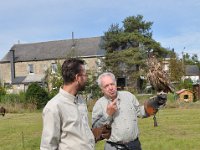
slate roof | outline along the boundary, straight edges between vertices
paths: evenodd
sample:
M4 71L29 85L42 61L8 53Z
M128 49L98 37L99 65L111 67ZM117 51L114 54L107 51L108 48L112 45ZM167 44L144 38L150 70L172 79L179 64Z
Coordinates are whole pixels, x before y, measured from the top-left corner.
M12 84L17 84L22 83L22 81L27 77L23 76L19 76L21 77L15 77L12 82Z
M197 65L186 65L185 68L185 75L188 76L199 76L200 75L200 71Z
M103 42L102 37L94 37L90 38L73 39L66 40L52 41L36 43L20 44L16 44L11 47L11 50L14 50L15 54L15 62L33 61L33 60L37 61L38 60L44 60L59 59L63 59L67 57L67 55L73 56L84 57L104 56L105 52L105 50L101 48L101 46ZM9 62L10 62L10 51L1 59L0 63Z

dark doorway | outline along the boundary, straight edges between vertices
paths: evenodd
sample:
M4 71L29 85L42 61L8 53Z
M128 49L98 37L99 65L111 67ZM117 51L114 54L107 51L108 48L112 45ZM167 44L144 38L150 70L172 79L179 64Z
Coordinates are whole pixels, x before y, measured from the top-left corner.
M126 85L126 78L124 77L121 77L117 78L117 86L118 90L123 90Z

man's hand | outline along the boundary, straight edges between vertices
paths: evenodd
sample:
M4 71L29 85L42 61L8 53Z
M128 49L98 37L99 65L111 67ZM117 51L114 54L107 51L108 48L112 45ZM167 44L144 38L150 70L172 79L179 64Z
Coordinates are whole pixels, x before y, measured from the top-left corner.
M115 99L115 100L108 104L107 106L107 110L106 111L109 116L111 116L116 112L118 108L117 105L117 99Z

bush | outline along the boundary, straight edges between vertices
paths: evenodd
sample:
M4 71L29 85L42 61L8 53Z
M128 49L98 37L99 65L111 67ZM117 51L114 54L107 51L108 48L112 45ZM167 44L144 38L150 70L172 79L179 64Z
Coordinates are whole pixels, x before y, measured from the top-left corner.
M188 79L183 80L185 81L181 81L177 88L180 90L181 89L187 89L192 90L193 84L192 86L193 83L191 79L190 78Z
M1 99L5 94L6 96L6 91L0 84L0 101L1 103Z
M28 112L32 112L37 109L35 108L37 107L35 103L31 103L26 101L25 97L25 93L23 92L18 93L20 94L12 94L14 93L8 94L1 96L0 105L0 106L4 106L2 107L6 108L6 112L9 113L19 113Z
M23 102L23 101L18 94L7 94L1 97L1 103L19 103Z
M58 89L60 88L54 88L56 89L52 89L49 94L49 99L52 99L57 93L58 95Z
M90 95L90 98L93 99L97 99L101 97L102 95L101 89L99 87L96 81L97 80L97 76L95 76L95 73L91 72L86 73L88 74L88 79L86 84L85 89L83 93L86 95Z
M40 85L36 83L31 83L33 84L30 84L27 90L25 95L26 99L27 102L32 103L36 103L37 107L37 109L43 108L46 104L49 99L48 94L45 89L40 86Z

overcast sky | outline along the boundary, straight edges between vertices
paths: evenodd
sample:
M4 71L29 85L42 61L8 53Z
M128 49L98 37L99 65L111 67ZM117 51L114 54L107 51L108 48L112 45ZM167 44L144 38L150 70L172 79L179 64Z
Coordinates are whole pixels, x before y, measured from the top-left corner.
M179 55L183 52L187 52L191 55L196 54L200 57L200 0L122 0L28 0L7 0L5 1L1 1L0 6L0 59L9 51L12 46L20 41L20 43L28 43L43 42L55 40L71 39L71 33L74 32L74 38L80 38L102 36L107 31L111 24L116 24L117 22L121 26L124 19L129 16L143 15L144 20L153 22L152 30L153 32L153 39L161 43L161 46L168 48L174 48Z

